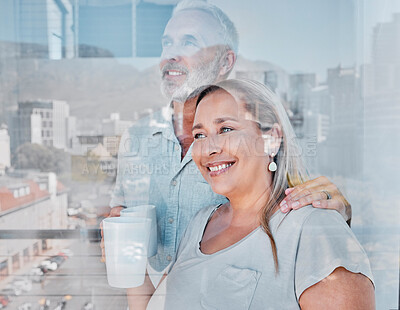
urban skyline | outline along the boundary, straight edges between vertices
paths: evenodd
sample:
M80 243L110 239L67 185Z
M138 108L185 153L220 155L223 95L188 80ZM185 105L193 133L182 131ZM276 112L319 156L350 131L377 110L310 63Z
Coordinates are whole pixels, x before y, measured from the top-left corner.
M399 235L397 227L400 212L397 207L396 176L400 174L398 134L400 130L400 99L398 89L400 82L400 13L393 14L399 8L393 5L390 13L377 10L377 16L370 17L372 7L379 8L376 3L369 7L361 1L322 2L311 9L310 16L318 15L317 8L323 6L324 10L314 22L320 34L332 33L334 37L314 42L311 34L308 42L300 35L294 42L281 34L297 30L303 33L312 22L302 24L299 20L289 18L296 10L284 11L281 6L288 8L288 3L276 4L277 16L266 21L277 27L255 29L256 25L247 25L242 2L214 1L238 22L242 36L240 57L232 77L245 77L255 79L270 86L281 96L300 141L311 175L327 175L343 192L353 207L353 230L368 253L375 278L378 309L396 308L398 301L398 245ZM25 171L8 169L14 155L11 151L3 152L16 141L14 131L24 128L10 121L24 102L40 102L48 106L34 112L30 109L24 117L31 122L26 126L32 132L23 136L25 142L36 142L64 149L75 159L63 166L73 167L69 173L56 175L63 181L72 178L68 205L62 205L60 219L68 219L64 209L77 203L87 207L87 216L97 217L92 211L108 205L109 192L115 172L119 136L142 113L148 115L166 103L159 90L158 58L153 56L141 58L135 56L136 40L129 41L129 47L116 44L114 52L107 48L107 44L93 47L89 41L82 41L72 29L73 21L60 10L65 21L65 36L60 36L62 25L46 15L57 7L51 6L38 13L49 25L37 29L41 43L19 42L10 31L10 40L4 41L4 31L0 24L0 58L0 65L4 70L0 75L0 85L4 91L0 93L0 125L7 124L0 128L0 174L15 173L0 177L4 190L10 196L21 195L20 199L32 194L34 186L27 190ZM268 3L252 7L246 14L258 20ZM340 16L323 29L322 16ZM57 119L53 112L50 102L62 102ZM70 1L56 1L64 4L64 9L71 13L73 9ZM49 220L46 216L39 224L39 229L45 229ZM22 267L24 248L19 247L18 259ZM14 253L7 257L9 267L12 273ZM16 18L16 13L7 19L0 8L0 21ZM5 221L7 212L0 206L0 220ZM23 31L17 34L29 39L29 32ZM18 26L28 30L27 19ZM64 140L55 143L54 136L62 136ZM9 10L11 1L1 2ZM103 163L96 161L95 157L104 157ZM132 54L128 57L122 57L127 50ZM339 45L329 50L333 41ZM325 56L318 59L318 54L327 52ZM340 21L343 28L334 29ZM29 253L36 251L31 243ZM57 35L48 35L48 29ZM50 215L51 206L45 206ZM350 33L342 37L347 28ZM334 12L328 15L331 5ZM320 48L310 53L316 45ZM42 135L42 129L50 135ZM24 13L29 14L29 5ZM353 19L359 12L361 17Z

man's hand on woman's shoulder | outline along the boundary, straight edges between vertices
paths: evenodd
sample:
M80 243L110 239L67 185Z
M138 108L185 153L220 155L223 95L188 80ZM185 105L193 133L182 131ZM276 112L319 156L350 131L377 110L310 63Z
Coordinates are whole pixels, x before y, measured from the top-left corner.
M350 226L351 217L352 213L350 204L342 194L335 184L333 184L327 177L322 176L291 188L287 188L285 192L286 196L280 204L281 211L285 213L292 209L295 210L311 204L312 206L317 208L332 209L338 211Z

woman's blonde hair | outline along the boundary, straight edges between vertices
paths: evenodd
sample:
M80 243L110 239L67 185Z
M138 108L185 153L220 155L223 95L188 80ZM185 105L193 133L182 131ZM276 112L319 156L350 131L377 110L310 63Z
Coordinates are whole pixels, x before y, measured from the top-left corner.
M239 104L239 102L244 104L246 110L251 113L253 118L258 124L262 131L268 131L275 123L280 126L282 133L282 140L279 150L274 157L278 169L273 173L273 178L271 190L271 194L268 201L262 210L261 217L261 224L271 243L276 271L278 271L278 262L276 245L271 231L269 227L269 221L274 212L275 208L285 196L285 191L288 187L292 187L302 183L308 179L308 177L294 131L286 112L277 95L266 86L258 82L245 79L230 79L211 85L203 87L198 94L197 104L208 95L219 90L224 90L233 96Z

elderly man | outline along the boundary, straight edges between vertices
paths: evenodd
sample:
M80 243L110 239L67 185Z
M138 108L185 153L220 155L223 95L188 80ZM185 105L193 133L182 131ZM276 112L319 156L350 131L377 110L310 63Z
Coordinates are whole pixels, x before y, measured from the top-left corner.
M110 216L118 216L121 208L143 204L152 204L156 206L158 227L158 253L149 260L151 267L150 275L155 273L164 274L174 259L176 251L183 233L192 217L203 207L226 202L226 198L213 193L197 169L191 157L191 147L192 139L191 130L195 111L194 100L186 99L197 87L226 79L235 65L238 43L238 36L234 25L220 9L203 1L184 1L179 3L165 29L162 41L163 50L160 63L160 69L162 76L162 92L170 101L170 105L159 112L139 121L127 131L121 139L117 179L111 203L112 210ZM325 178L321 177L287 191L288 195L281 205L281 211L286 212L312 203L316 207L331 208L339 211L346 220L350 219L351 208L336 187ZM153 286L147 277L145 286ZM151 278L155 287L159 280Z

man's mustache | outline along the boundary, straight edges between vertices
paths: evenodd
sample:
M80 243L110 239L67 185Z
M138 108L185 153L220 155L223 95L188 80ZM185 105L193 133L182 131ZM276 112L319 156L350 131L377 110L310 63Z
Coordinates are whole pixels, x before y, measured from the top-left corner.
M174 70L179 71L185 74L188 74L189 72L189 70L184 66L174 63L167 63L162 67L160 71L161 71L163 77L164 77L167 71Z

